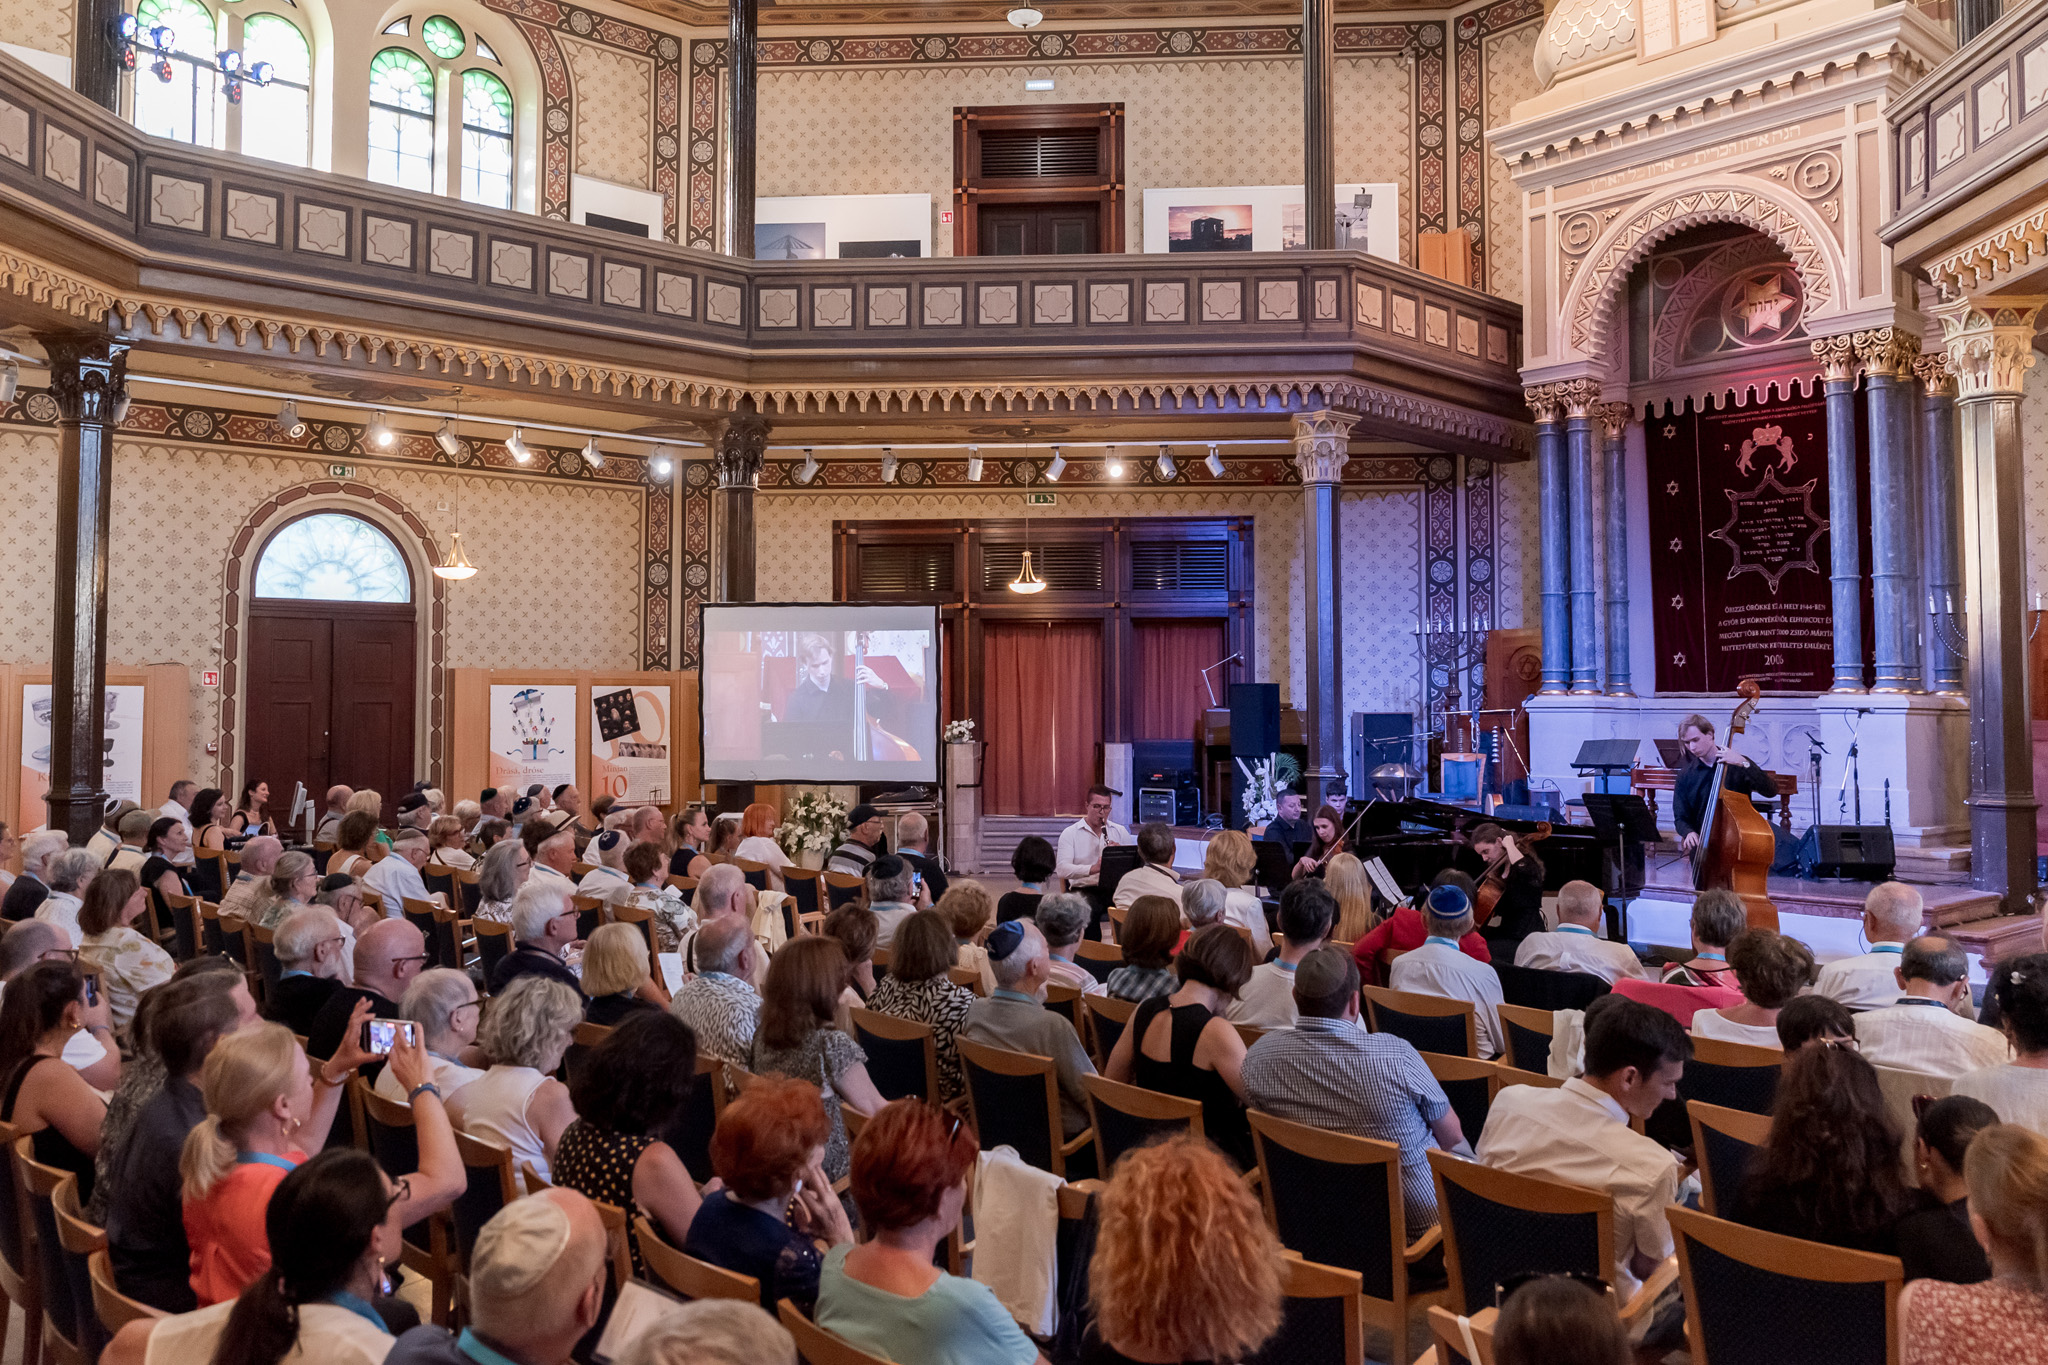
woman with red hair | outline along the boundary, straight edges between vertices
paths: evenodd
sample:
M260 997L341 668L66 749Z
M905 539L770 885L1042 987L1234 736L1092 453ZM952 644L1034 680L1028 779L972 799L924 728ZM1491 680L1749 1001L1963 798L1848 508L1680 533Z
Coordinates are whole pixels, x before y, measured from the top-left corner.
M780 869L792 865L792 860L775 839L780 814L773 805L756 801L744 808L740 826L741 840L734 854L735 858L767 864L769 889L783 890Z
M829 1129L818 1087L803 1081L770 1076L750 1084L720 1115L709 1147L712 1164L725 1187L704 1196L682 1248L687 1254L759 1281L762 1307L772 1313L778 1300L789 1297L809 1312L817 1297L822 1260L816 1239L831 1248L852 1243L853 1236L845 1211L822 1168Z
M986 1285L940 1271L933 1262L938 1246L960 1222L967 1180L979 1150L973 1129L959 1116L908 1098L886 1105L863 1129L853 1148L850 1189L871 1239L856 1246L835 1247L825 1258L816 1313L816 1323L864 1350L902 1365L1036 1365L1045 1359Z

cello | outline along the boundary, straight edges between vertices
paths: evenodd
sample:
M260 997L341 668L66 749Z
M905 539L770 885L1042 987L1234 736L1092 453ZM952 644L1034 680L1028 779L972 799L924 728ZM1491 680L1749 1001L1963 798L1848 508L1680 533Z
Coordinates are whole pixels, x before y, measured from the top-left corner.
M1518 840L1513 833L1503 834L1501 851L1482 873L1476 882L1477 900L1475 911L1475 925L1489 924L1504 893L1504 876L1515 860L1535 845L1551 837L1552 827L1549 821L1538 821L1534 831Z
M1745 794L1726 790L1727 760L1718 756L1696 848L1691 855L1694 890L1729 889L1742 899L1749 927L1777 930L1778 910L1767 894L1767 872L1777 854L1772 827ZM1761 697L1758 682L1745 678L1736 689L1741 700L1733 712L1725 736L1730 743L1743 732Z

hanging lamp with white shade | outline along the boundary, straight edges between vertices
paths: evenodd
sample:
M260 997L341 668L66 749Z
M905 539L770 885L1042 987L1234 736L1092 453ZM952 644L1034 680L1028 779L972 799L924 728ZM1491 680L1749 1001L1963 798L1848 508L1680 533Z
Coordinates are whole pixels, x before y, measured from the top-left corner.
M461 581L475 576L480 570L468 560L463 544L458 515L455 520L456 529L452 529L449 546L441 561L432 567L433 575L446 580Z

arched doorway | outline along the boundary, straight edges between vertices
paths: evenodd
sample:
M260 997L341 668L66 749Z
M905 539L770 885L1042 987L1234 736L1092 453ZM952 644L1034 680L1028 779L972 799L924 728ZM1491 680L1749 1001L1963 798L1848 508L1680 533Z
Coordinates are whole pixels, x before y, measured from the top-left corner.
M294 782L303 782L316 800L333 783L379 790L385 797L384 820L392 819L396 799L413 785L416 686L416 586L412 569L393 539L372 521L343 512L321 509L284 523L271 534L256 558L249 611L245 775L270 786L272 810L286 816Z

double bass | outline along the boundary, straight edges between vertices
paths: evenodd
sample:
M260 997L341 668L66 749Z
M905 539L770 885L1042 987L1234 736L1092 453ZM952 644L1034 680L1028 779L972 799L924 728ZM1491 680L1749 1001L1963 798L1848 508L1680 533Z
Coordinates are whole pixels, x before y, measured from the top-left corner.
M1727 760L1720 756L1716 762L1697 845L1691 854L1694 890L1729 889L1742 898L1749 926L1777 930L1779 913L1767 893L1767 872L1776 856L1775 838L1769 823L1745 794L1726 790ZM1741 700L1732 713L1725 736L1730 743L1743 732L1761 697L1758 682L1746 678L1736 689Z

